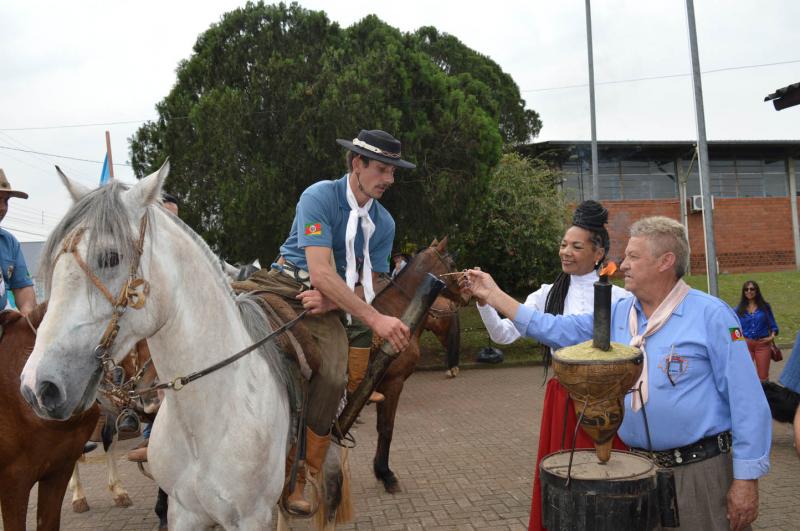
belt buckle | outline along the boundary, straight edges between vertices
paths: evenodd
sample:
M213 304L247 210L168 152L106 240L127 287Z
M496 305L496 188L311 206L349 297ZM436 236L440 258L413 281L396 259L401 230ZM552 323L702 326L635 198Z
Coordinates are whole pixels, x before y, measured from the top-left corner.
M721 453L727 453L730 451L732 442L728 440L728 432L724 432L717 435L717 446Z

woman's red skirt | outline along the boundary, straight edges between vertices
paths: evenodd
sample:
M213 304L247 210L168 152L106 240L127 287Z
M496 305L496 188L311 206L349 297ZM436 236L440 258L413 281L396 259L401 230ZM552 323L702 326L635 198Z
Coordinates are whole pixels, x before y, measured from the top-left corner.
M564 430L564 415L569 396L567 390L560 384L556 378L551 378L547 384L541 422L538 453L536 461L529 530L540 530L545 529L542 525L542 509L541 488L539 474L539 464L545 455L562 450L562 434ZM572 403L567 411L566 428L566 436L564 440L564 448L571 448L573 435L577 424L577 419ZM576 439L575 448L579 449L594 448L594 444L590 437L580 428ZM619 450L629 450L615 434L613 442L613 448Z

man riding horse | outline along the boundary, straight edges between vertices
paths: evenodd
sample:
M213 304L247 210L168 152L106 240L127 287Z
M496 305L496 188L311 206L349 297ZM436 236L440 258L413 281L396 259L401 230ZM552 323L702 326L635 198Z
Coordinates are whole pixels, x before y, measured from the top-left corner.
M299 200L289 236L279 250L281 255L262 280L261 288L282 295L296 311L309 310L303 321L317 342L322 356L320 370L310 380L306 430L307 444L306 461L309 473L315 476L321 468L331 437L331 428L344 392L346 371L348 375L347 390L352 394L366 373L373 333L389 341L398 352L409 344L410 330L399 319L382 314L369 305L374 296L373 274L387 273L394 240L395 224L390 214L378 201L393 183L396 168L415 168L414 164L401 159L401 142L382 130L362 130L353 141L337 139L338 143L347 149L347 174L338 180L318 182L305 189ZM304 496L305 476L299 473L293 492L288 493L286 508L294 514L310 514L311 506ZM363 286L366 302L353 293L358 282ZM289 461L294 460L295 448L291 448ZM373 401L380 401L384 397L374 394Z

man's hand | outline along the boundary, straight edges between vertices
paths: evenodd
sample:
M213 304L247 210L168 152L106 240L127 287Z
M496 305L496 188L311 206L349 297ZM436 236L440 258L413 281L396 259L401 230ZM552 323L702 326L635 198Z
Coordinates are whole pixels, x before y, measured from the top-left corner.
M380 337L388 340L396 351L400 352L408 346L410 341L410 330L402 321L394 317L381 314L377 314L373 321L369 325L372 330Z
M295 297L302 302L304 309L308 310L311 315L319 315L338 308L332 301L323 295L319 290L311 290L303 291Z
M730 530L737 531L744 528L754 521L755 521L758 515L758 480L738 480L734 479L727 495L727 517L730 523Z

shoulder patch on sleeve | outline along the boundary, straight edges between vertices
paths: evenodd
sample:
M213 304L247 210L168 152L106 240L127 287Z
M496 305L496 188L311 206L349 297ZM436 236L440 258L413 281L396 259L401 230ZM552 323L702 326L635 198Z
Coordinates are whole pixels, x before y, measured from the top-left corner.
M320 222L305 224L305 230L304 234L307 236L314 235L322 235L322 225Z
M744 341L745 339L741 330L739 327L733 327L729 329L730 334L732 342L733 341Z

